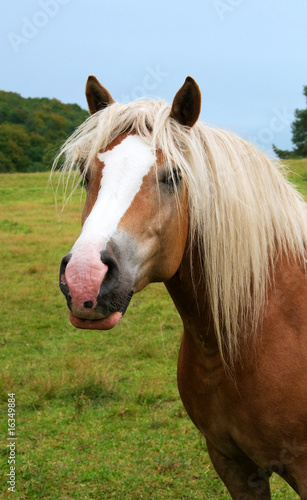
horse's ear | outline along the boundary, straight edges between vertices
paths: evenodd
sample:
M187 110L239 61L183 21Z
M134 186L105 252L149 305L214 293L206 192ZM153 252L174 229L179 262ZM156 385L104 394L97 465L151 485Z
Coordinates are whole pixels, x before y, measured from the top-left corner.
M190 127L194 125L198 118L200 113L201 107L201 93L199 88L197 84L194 79L188 76L185 81L182 87L179 89L174 98L171 109L170 116L182 125Z
M98 111L115 102L110 94L107 89L102 86L95 76L91 75L88 78L86 85L85 92L90 114L93 114Z

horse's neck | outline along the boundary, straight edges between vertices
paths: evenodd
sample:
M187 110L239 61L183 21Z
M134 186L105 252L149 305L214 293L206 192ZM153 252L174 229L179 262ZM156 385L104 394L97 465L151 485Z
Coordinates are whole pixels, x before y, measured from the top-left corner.
M218 347L212 318L206 292L205 280L197 251L196 249L192 254L192 258L189 250L186 250L179 268L175 275L169 281L165 283L167 289L183 321L184 329L187 334L192 336L201 350L205 350L209 353L214 352L218 352Z
M266 295L266 301L263 318L256 333L261 336L261 341L258 346L260 350L262 345L270 345L272 350L283 347L286 353L290 340L298 348L300 341L304 348L304 359L307 359L307 349L305 341L307 332L306 320L307 308L307 285L306 272L301 264L295 259L289 260L284 256L277 261L274 271L274 280L269 284ZM193 353L198 356L198 361L208 368L208 364L217 367L221 362L221 358L216 337L214 325L207 296L205 276L201 268L199 256L196 249L191 260L189 251L185 252L180 266L176 274L165 285L183 321L185 334L185 345L189 344L189 348L195 344ZM250 365L255 346L254 342L250 342L250 346L246 344L242 345L240 360L246 359Z

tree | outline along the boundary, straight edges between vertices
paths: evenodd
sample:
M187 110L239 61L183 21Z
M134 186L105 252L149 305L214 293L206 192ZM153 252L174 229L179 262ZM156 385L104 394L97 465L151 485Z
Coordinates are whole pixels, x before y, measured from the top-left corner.
M295 114L296 119L292 125L292 141L296 147L295 151L298 156L307 157L307 109L302 110L296 109ZM304 86L303 93L307 100L307 86Z
M30 145L30 141L28 135L22 126L15 124L0 124L0 137L1 167L0 171L3 172L18 171L25 172L30 164L30 160L27 154L27 151Z
M288 158L296 158L307 157L307 109L300 110L296 108L295 112L295 116L296 120L292 123L291 127L292 133L292 142L295 147L293 151L282 150L278 149L274 144L273 149L278 156L283 159ZM307 100L307 86L304 86L303 93Z
M50 169L53 159L62 143L87 117L88 113L76 104L64 104L55 99L41 98L23 98L17 93L0 91L0 172L19 172L42 171Z

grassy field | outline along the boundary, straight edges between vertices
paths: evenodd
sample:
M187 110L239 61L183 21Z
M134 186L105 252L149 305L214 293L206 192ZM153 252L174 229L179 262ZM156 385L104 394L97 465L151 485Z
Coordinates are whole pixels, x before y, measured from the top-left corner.
M78 194L67 204L64 214L57 216L52 190L47 187L47 174L13 174L0 176L0 197L1 309L0 336L1 472L0 498L7 498L8 450L7 446L8 426L7 407L8 393L16 393L16 493L11 495L16 499L59 499L63 500L112 499L230 499L210 462L204 441L185 413L176 388L176 363L181 334L180 320L163 286L159 284L152 285L134 298L125 316L116 329L106 332L76 330L70 325L65 301L58 288L58 269L62 257L68 252L80 232L80 216L83 202ZM307 159L291 163L292 177L307 196ZM274 476L272 499L293 499L298 498L283 481Z

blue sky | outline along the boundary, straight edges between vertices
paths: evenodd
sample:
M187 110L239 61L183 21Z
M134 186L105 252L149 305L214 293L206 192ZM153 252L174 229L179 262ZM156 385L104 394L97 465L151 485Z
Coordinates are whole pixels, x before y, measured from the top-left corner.
M203 95L201 119L211 125L232 130L255 143L263 150L270 151L273 142L281 148L291 148L291 125L295 108L306 108L306 103L302 91L307 82L307 0L156 0L152 2L108 0L12 0L3 7L0 21L2 70L0 80L0 89L17 92L26 97L55 97L66 103L75 102L86 108L84 88L88 74L95 74L116 100L127 101L144 95L160 97L170 102L187 75L194 77L200 86Z

